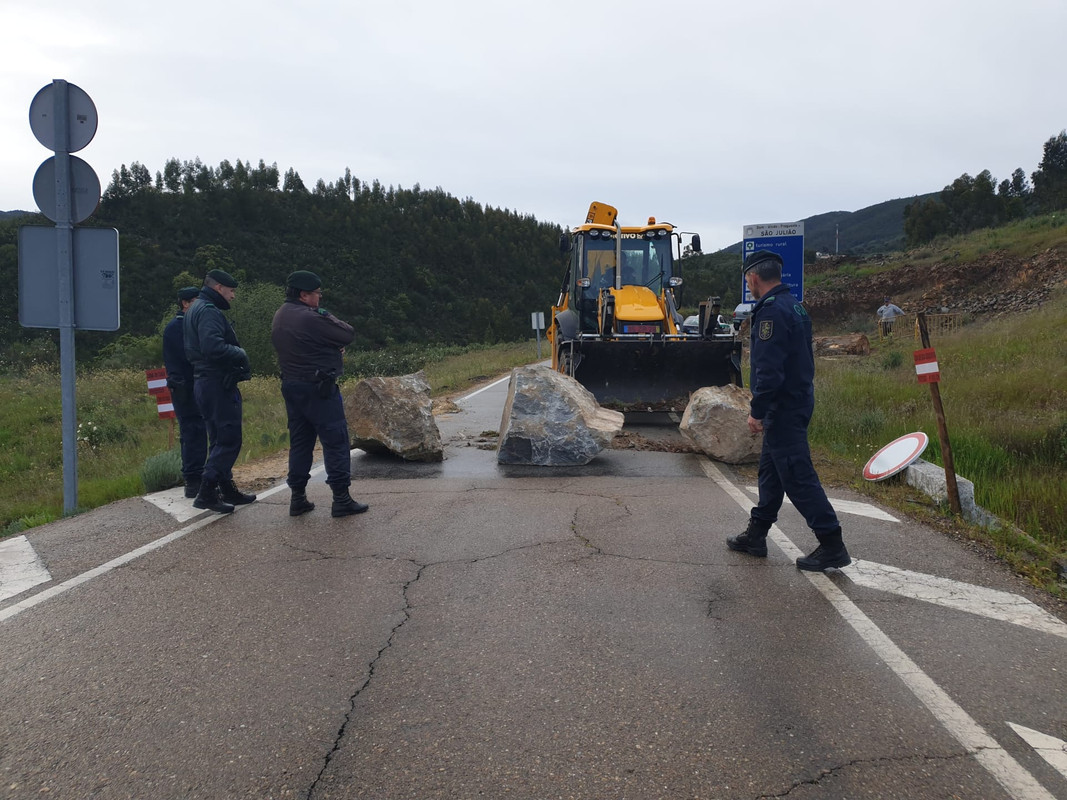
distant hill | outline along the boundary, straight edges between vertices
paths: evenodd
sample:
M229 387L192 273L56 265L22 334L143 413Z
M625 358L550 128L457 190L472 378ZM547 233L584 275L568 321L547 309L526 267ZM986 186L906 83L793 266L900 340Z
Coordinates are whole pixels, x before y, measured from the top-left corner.
M891 200L852 212L842 211L828 212L803 219L804 225L804 248L808 251L862 255L899 250L904 247L903 217L904 207L914 202L940 196L938 191L926 194ZM741 253L742 242L738 242L723 250L733 253Z
M0 219L14 218L35 213L35 212L16 210L10 211L0 211Z

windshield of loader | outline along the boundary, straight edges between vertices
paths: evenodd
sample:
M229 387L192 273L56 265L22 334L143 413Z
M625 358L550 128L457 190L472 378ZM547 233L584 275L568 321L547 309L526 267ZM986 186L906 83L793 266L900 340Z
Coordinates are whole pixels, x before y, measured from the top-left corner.
M671 274L671 237L665 236L649 239L624 234L622 241L622 285L645 285L659 295ZM611 237L587 237L585 241L586 267L585 276L590 278L590 286L595 289L614 285L615 251L615 239Z

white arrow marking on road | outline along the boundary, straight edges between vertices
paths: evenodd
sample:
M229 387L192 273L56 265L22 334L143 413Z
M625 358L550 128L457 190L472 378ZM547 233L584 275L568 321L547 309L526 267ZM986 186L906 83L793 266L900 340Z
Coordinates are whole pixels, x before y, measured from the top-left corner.
M1067 625L1035 604L1019 595L898 568L864 560L854 560L853 564L840 570L856 584L1022 626L1045 633L1067 638Z
M899 522L899 520L886 512L870 504L861 502L835 499L830 499L831 504L835 511L848 514L893 522ZM758 496L758 487L745 487L751 493ZM791 504L787 498L784 502Z
M1040 755L1067 779L1067 742L1051 736L1014 723L1008 722L1009 726Z
M184 487L178 487L142 496L144 500L154 505L172 516L179 522L184 522L205 512L192 506L193 500L184 497Z
M37 585L51 580L51 575L26 537L20 536L0 542L0 601L5 600Z

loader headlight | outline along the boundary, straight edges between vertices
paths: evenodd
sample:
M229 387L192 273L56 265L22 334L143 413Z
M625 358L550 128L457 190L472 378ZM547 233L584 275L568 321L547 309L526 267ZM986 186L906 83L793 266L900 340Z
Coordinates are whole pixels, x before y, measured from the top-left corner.
M577 285L582 288L588 288L591 284L591 280L587 277L577 279Z
M678 276L671 276L668 282L670 287L676 287L682 285L683 281L682 277Z

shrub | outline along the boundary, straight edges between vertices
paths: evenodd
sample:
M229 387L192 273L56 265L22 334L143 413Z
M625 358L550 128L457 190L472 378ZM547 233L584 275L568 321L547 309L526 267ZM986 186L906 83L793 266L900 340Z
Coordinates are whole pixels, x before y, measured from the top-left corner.
M181 473L181 457L178 449L173 449L152 456L146 459L141 468L141 478L145 492L154 492L180 485L183 481Z

